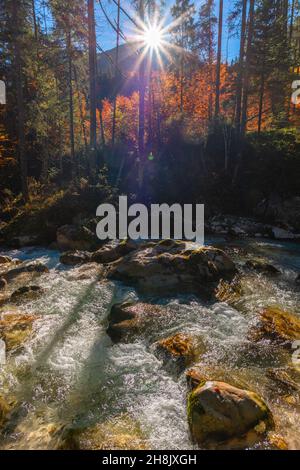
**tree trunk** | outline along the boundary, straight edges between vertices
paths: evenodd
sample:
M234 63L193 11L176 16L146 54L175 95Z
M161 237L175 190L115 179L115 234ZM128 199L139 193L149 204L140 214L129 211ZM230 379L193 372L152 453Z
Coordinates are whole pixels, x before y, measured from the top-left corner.
M259 104L258 123L258 132L260 135L262 124L263 106L264 99L265 85L265 75L263 71L261 77L260 95Z
M16 87L17 109L18 133L18 144L21 180L22 193L25 201L28 201L29 197L27 177L27 160L25 148L25 115L23 93L23 82L21 61L22 53L20 43L20 13L19 15L20 7L20 0L13 0L12 5L12 24L15 57L14 60L14 67Z
M246 28L247 4L247 0L243 0L241 32L240 43L239 67L237 80L236 101L236 123L237 135L240 136L241 124L241 119L242 97L243 89L244 67L245 44Z
M90 148L89 171L91 178L95 174L96 168L96 154L97 140L96 117L96 40L95 23L94 0L88 0L88 32L89 54L89 72L90 94Z
M36 17L35 0L32 0L32 11L33 19L34 33L35 39L37 42L38 36L38 31Z
M220 95L221 67L222 49L222 45L223 23L223 0L220 0L219 7L219 16L218 37L218 47L217 56L216 77L216 90L215 111L215 118L219 118L220 108Z
M87 139L86 130L82 105L82 99L81 99L79 86L76 66L74 64L73 69L75 82L76 86L76 90L78 98L78 102L80 115L80 118L82 133L83 138L86 152L88 151L88 144Z
M145 137L145 59L143 59L140 64L139 71L139 132L138 138L139 156L142 162L144 158L145 148L145 141L144 143ZM143 22L145 18L144 1L140 0L139 5L139 13L140 21Z
M248 36L247 40L246 61L246 71L244 85L244 89L242 107L241 135L244 136L247 129L247 118L248 102L249 88L250 68L250 64L252 48L253 30L254 24L254 20L255 0L250 0L249 18L248 25Z
M67 36L67 42L68 64L68 77L69 99L69 117L70 139L70 146L72 174L72 178L74 178L76 173L75 168L75 150L74 127L74 113L73 94L72 71L73 66L72 65L72 48L71 33L72 32L68 31Z
M212 26L211 15L212 13L210 9L209 16L209 44L208 59L209 73L210 87L208 105L208 117L209 121L211 121L213 116L213 93L212 89L213 79L213 57L212 36Z
M117 30L116 49L115 70L115 75L116 85L117 83L118 70L119 54L120 32L120 0L118 0L117 11ZM116 121L117 101L117 93L114 98L113 109L113 115L112 136L112 146L114 147L115 142L116 126Z

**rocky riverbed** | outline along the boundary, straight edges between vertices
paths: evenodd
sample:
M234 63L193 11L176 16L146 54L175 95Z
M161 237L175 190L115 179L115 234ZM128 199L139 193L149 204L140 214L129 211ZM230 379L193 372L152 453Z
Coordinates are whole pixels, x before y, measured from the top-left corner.
M5 449L142 449L245 448L300 449L299 413L300 395L300 368L296 342L300 339L300 245L294 242L275 241L264 238L233 239L211 238L205 247L173 241L135 243L128 241L103 246L96 251L88 251L88 244L81 246L78 239L71 247L65 230L61 230L58 241L68 251L62 252L35 247L1 251L0 256L0 384L0 448Z

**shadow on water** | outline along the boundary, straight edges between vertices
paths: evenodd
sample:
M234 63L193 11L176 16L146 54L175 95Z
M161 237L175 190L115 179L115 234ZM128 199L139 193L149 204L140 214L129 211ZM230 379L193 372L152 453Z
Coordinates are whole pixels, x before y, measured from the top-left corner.
M15 394L18 404L13 410L10 416L9 422L4 428L2 432L2 440L10 436L28 413L33 397L33 392L35 385L36 373L45 366L49 358L55 347L65 339L70 329L79 319L83 309L91 296L100 278L97 278L87 286L83 294L69 314L67 318L60 327L53 335L50 341L42 350L38 355L35 361L23 380ZM89 359L87 362L92 364L97 361L99 365L99 342L97 341L92 349ZM101 349L101 356L103 359L103 354L107 348L104 345ZM84 381L88 378L86 376L82 378L82 387L85 387Z

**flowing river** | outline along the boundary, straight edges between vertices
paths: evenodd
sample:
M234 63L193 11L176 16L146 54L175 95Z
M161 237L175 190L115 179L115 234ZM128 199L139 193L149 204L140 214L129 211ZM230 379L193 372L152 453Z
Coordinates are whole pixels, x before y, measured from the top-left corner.
M153 342L178 332L187 332L199 337L206 347L201 359L201 369L211 376L255 391L266 400L273 413L276 423L276 432L287 444L289 449L300 449L299 393L293 394L278 385L267 372L274 369L287 370L300 368L292 362L292 354L266 339L253 344L248 333L257 322L259 310L267 306L277 306L300 316L300 290L294 279L300 272L300 244L262 240L232 241L213 239L207 243L229 248L231 255L238 264L253 256L262 256L282 271L280 276L270 278L261 274L247 273L243 276L243 296L239 305L233 307L221 302L206 303L192 296L159 299L166 311L165 318L154 323L147 336L129 344L113 344L106 333L108 312L113 303L129 299L140 299L135 290L116 282L98 279L96 270L83 277L81 267L67 267L60 264L58 252L39 248L4 251L0 253L28 262L38 261L47 265L50 271L34 280L34 284L42 286L45 293L35 300L29 300L16 307L5 305L1 308L1 314L16 309L36 316L32 333L20 348L7 353L6 365L0 366L1 395L12 398L17 403L2 434L0 447L7 449L36 449L55 446L55 430L59 428L81 430L92 429L98 424L102 425L102 440L108 439L107 447L120 436L139 434L148 449L194 449L189 435L186 413L186 396L187 390L185 374L177 377L165 369L153 351ZM89 448L88 439L84 448Z

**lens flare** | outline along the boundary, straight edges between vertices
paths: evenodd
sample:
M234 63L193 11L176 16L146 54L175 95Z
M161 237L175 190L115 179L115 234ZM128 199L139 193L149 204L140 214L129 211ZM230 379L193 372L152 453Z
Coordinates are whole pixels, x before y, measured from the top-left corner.
M151 49L158 49L162 47L163 39L163 33L161 29L157 26L150 26L150 27L146 29L143 35L144 37L144 41L146 46Z

